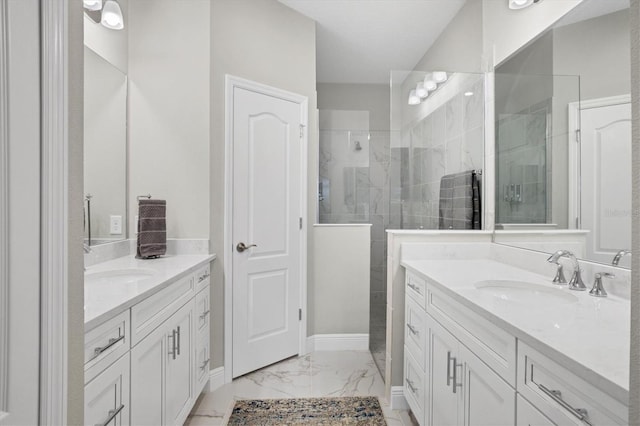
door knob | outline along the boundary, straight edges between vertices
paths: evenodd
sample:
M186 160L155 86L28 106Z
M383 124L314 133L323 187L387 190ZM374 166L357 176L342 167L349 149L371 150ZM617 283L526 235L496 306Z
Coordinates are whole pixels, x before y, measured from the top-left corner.
M236 247L237 251L241 253L248 249L252 247L257 247L257 245L255 244L245 245L245 243L241 242L239 243L238 243Z

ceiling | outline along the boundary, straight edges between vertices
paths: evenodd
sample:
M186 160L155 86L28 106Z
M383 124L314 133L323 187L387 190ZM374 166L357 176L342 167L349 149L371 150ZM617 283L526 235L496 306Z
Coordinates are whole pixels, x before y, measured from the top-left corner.
M418 62L461 8L466 0L278 0L286 5L317 22L316 44L317 48L317 81L324 83L362 83L389 84L391 70L412 70Z
M555 24L554 27L558 27L565 26L611 13L621 10L630 8L630 0L585 0L572 10Z

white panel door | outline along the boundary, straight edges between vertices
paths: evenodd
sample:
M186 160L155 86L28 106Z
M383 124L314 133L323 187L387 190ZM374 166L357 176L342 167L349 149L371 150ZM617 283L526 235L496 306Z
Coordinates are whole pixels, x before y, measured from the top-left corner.
M233 230L233 349L232 376L236 377L297 354L299 349L300 266L301 168L301 104L241 88L235 86L233 93ZM250 248L243 251L237 248L241 242Z
M631 106L627 103L581 110L581 216L582 228L591 230L587 242L587 258L609 264L618 250L631 248Z

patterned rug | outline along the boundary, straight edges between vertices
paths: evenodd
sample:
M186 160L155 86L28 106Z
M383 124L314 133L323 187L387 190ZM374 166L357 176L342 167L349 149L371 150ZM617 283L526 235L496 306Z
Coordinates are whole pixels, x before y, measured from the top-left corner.
M379 402L377 397L340 397L336 398L311 398L287 399L239 400L234 405L227 424L231 426L244 425L253 425L270 426L274 425L285 426L307 425L330 426L355 425L365 426L386 426L386 422Z

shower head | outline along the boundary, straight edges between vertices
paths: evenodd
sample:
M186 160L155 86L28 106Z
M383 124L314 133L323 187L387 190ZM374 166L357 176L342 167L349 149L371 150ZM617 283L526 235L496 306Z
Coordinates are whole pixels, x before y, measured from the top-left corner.
M355 150L358 151L362 150L362 147L359 141L355 141Z

